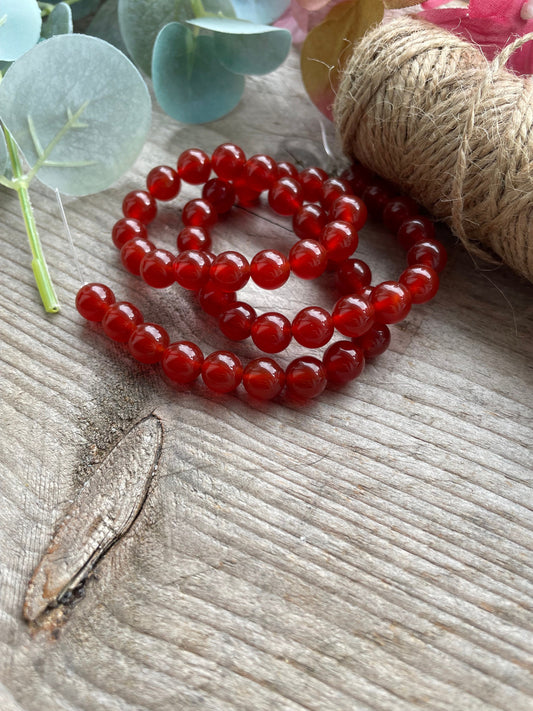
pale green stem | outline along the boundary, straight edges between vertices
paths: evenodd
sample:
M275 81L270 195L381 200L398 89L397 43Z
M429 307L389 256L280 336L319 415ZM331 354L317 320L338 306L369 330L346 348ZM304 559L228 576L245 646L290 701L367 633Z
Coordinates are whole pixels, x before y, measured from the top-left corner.
M56 313L60 310L59 303L49 273L35 221L33 210L31 205L27 182L24 178L17 146L8 130L3 127L14 178L9 187L14 187L17 191L33 258L32 267L35 279L44 308L48 313Z

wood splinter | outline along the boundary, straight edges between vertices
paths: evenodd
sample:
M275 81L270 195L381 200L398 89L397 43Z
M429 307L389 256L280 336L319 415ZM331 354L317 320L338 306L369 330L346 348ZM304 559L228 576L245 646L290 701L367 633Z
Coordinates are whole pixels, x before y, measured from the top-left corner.
M60 522L46 552L36 568L28 585L22 614L28 622L40 623L47 612L70 599L72 593L84 582L99 560L118 541L126 534L139 514L146 500L161 454L163 434L161 422L155 415L150 415L134 425L114 447L83 486Z

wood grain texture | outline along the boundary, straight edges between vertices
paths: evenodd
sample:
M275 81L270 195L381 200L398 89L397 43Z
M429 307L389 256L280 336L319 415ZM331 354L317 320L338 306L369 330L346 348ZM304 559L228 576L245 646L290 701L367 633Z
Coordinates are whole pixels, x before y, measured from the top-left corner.
M52 194L37 186L32 200L63 309L56 317L43 315L32 281L28 251L15 197L2 191L0 327L2 447L0 461L0 708L10 711L303 711L399 710L526 711L533 708L532 429L533 288L505 270L481 271L445 232L451 258L438 297L394 329L392 347L347 388L327 391L317 402L257 404L242 394L216 397L197 384L189 390L170 387L155 369L136 364L95 327L81 322L72 305L79 282ZM196 339L206 351L228 346L189 296L172 289L154 293L123 272L108 236L126 191L141 185L150 166L172 162L183 149L195 145L211 150L225 139L241 142L245 150L314 163L323 161L319 122L300 85L296 57L268 78L249 80L243 103L228 118L199 128L178 125L155 110L152 136L135 166L116 186L100 195L65 202L85 277L108 282L120 298L132 298L150 318L168 326L172 338ZM31 633L21 614L27 586L59 524L112 448L135 423L153 411L162 423L165 435L155 484L130 530L101 559L61 630ZM260 208L238 211L216 229L216 247L242 249L249 257L264 245L286 248L289 223ZM331 307L334 298L328 276L316 285L293 280L273 295L248 286L245 294L258 309L281 308L291 316L309 302ZM360 253L373 265L375 281L398 275L404 260L380 226L370 225L362 231ZM157 241L172 248L180 215L168 205L151 228ZM243 343L236 348L245 359L255 351ZM189 185L178 204L199 192ZM287 359L301 351L291 346Z

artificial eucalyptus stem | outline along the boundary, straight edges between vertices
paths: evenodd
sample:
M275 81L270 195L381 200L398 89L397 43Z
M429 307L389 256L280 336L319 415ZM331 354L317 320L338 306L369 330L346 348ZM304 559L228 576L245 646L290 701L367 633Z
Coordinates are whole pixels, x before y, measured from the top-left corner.
M13 173L13 179L10 184L17 192L32 254L32 268L41 299L47 313L57 313L60 309L58 299L47 267L30 200L27 182L23 174L18 149L11 135L5 126L2 126L4 133Z

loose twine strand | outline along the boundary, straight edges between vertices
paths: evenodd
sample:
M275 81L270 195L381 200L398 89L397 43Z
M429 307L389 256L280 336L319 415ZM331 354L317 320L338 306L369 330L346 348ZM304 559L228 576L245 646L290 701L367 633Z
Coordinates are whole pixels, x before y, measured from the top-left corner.
M478 48L448 32L422 21L405 17L380 26L370 32L356 45L343 75L334 107L335 118L345 154L358 159L384 177L397 183L437 217L445 221L473 256L495 261L494 254L533 282L533 83L508 72L504 67L514 51L533 38L533 33L516 39L489 64Z

